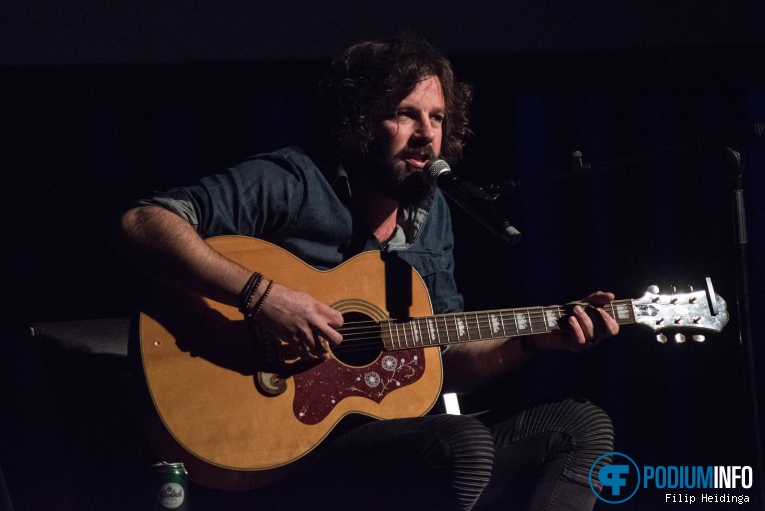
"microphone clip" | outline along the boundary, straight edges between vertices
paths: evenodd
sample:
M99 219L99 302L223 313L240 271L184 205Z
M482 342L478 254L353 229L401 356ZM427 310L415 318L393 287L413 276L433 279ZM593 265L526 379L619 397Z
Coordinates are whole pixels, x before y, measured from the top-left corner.
M500 194L491 195L482 188L462 180L453 174L448 164L442 160L434 160L428 164L425 170L426 175L442 192L476 220L494 234L510 245L515 245L520 242L521 234L505 217L495 206L495 202Z

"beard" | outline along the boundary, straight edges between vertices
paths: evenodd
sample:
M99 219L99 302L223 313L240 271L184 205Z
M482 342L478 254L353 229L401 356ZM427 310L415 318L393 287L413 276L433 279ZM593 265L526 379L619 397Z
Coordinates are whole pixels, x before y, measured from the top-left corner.
M373 148L368 156L360 166L354 166L358 170L353 173L353 178L360 181L369 189L378 191L395 200L403 207L411 207L420 203L433 193L435 186L426 176L423 170L408 163L405 158L414 154L424 154L428 160L433 161L436 157L430 146L420 149L406 148L396 154L392 155L387 153L387 148Z

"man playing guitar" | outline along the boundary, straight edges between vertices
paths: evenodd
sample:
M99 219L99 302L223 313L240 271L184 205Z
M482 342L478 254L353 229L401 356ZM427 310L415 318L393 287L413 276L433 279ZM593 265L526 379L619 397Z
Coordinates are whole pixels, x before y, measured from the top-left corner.
M334 102L332 126L339 166L319 169L299 148L288 148L254 157L218 175L203 178L197 185L172 190L146 199L123 215L121 223L125 246L136 261L165 284L237 308L246 319L280 341L283 357L314 365L330 360L346 338L343 312L306 292L278 282L275 266L246 266L214 249L206 239L226 234L263 239L287 250L316 270L329 270L363 252L373 250L396 255L415 269L425 283L434 314L460 312L463 304L453 278L452 234L448 206L422 170L436 158L458 163L468 131L467 114L472 89L456 81L450 63L425 41L403 37L354 45L335 61L327 89ZM612 450L613 428L604 411L584 400L570 399L510 410L495 410L474 416L429 415L370 421L351 428L338 428L315 449L301 456L299 466L268 486L245 494L254 504L271 505L270 509L444 509L591 509L596 499L587 477L593 462ZM570 310L564 329L531 336L498 337L475 343L454 343L443 351L443 391L458 392L485 387L525 363L535 353L547 350L581 351L618 332L618 322L602 308L613 301L612 293L596 292ZM368 387L377 386L376 373L369 372ZM399 361L392 357L383 363L388 370ZM253 447L269 439L252 438Z

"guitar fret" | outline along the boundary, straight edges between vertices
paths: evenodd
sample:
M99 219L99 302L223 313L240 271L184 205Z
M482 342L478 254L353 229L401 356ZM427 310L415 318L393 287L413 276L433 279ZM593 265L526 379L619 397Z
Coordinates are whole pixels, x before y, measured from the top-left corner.
M560 325L559 321L561 318L560 308L556 306L546 308L545 312L545 316L547 328L547 331L560 330Z
M484 339L494 338L491 320L489 313L485 313L486 317L486 327L482 328L478 313L475 314L477 324L478 328L479 338Z
M535 325L537 329L535 333L544 333L548 332L547 325L544 312L544 308L539 307L537 308L533 308L534 312L532 313L530 310L530 315L532 318L532 331Z
M533 307L474 312L441 314L433 316L412 318L408 321L400 322L392 319L388 320L388 332L382 336L385 347L389 349L403 349L453 344L459 342L477 341L498 338L545 333L561 329L561 319L567 315L563 306L550 306L546 307ZM604 306L604 310L617 320L619 324L636 323L634 300L623 300L613 302Z
M518 312L512 312L512 317L517 335L522 335L526 333L525 331L528 325L527 320L525 315ZM522 334L521 330L525 330Z
M440 342L437 330L436 321L434 317L430 317L426 319L426 324L428 331L429 338L432 344L434 340L439 344Z
M422 332L420 324L420 318L415 318L412 320L412 324L416 322L417 332L417 336L420 340L421 346L424 346L424 341L422 336ZM414 326L411 327L414 328Z
M391 326L391 320L388 320L387 322L388 324L389 334L391 342L391 348L394 349L396 349L395 348L392 329ZM400 344L399 347L400 349Z
M425 320L425 324L427 337L429 343L432 347L433 343L434 337L431 332L430 327L431 318L421 318ZM422 325L420 322L420 329L422 329Z
M627 300L620 300L613 302L610 304L612 311L612 317L620 324L630 324L635 322L635 312L633 300L629 299Z
M465 340L461 338L467 335L468 339L466 340L470 340L470 336L469 325L467 319L467 317L464 313L459 315L455 315L455 319L457 326L457 334L460 339Z
M414 329L412 323L412 321L409 322L409 327L413 337L413 342L416 347L419 340L420 344L420 346L422 346L422 342L417 333Z

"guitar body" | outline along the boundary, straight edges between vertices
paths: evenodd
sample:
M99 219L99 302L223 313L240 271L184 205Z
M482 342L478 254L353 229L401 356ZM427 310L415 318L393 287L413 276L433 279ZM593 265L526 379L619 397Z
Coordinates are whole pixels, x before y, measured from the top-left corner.
M291 471L326 438L344 417L351 415L388 419L423 415L434 405L441 391L442 370L439 346L556 331L567 316L567 307L553 306L452 313L433 316L427 289L417 272L393 254L367 251L328 271L317 271L279 247L263 241L239 236L224 236L207 240L212 248L249 269L260 271L279 284L307 293L344 314L343 343L331 349L332 359L317 363L279 359L283 343L243 319L235 308L193 295L166 290L142 310L139 327L140 358L145 379L141 389L145 395L148 432L157 452L168 462L184 462L191 480L209 487L230 490L254 489L277 481ZM703 332L719 332L728 321L726 304L707 279L707 290L662 296L650 290L639 299L614 300L602 308L621 325L638 324L655 332L670 331L678 343L686 340L680 329L694 332L693 340L704 341ZM656 337L661 342L668 342L663 333Z
M280 479L321 443L345 415L360 414L382 419L417 416L428 412L440 395L442 372L439 347L409 348L389 354L377 350L366 362L350 364L334 358L316 365L302 366L300 361L285 361L286 372L273 374L258 345L270 343L278 348L281 342L255 333L235 308L195 296L166 292L159 301L146 307L140 315L140 355L151 405L150 435L157 450L168 462L184 462L193 481L212 488L239 490L261 487ZM248 237L225 236L207 240L215 250L253 271L260 271L280 285L303 291L345 314L378 321L388 318L392 291L398 285L411 286L410 306L404 309L411 317L432 315L428 292L421 278L410 267L402 283L390 281L390 266L378 252L362 253L334 269L320 272L275 245ZM343 342L346 348L355 341Z

